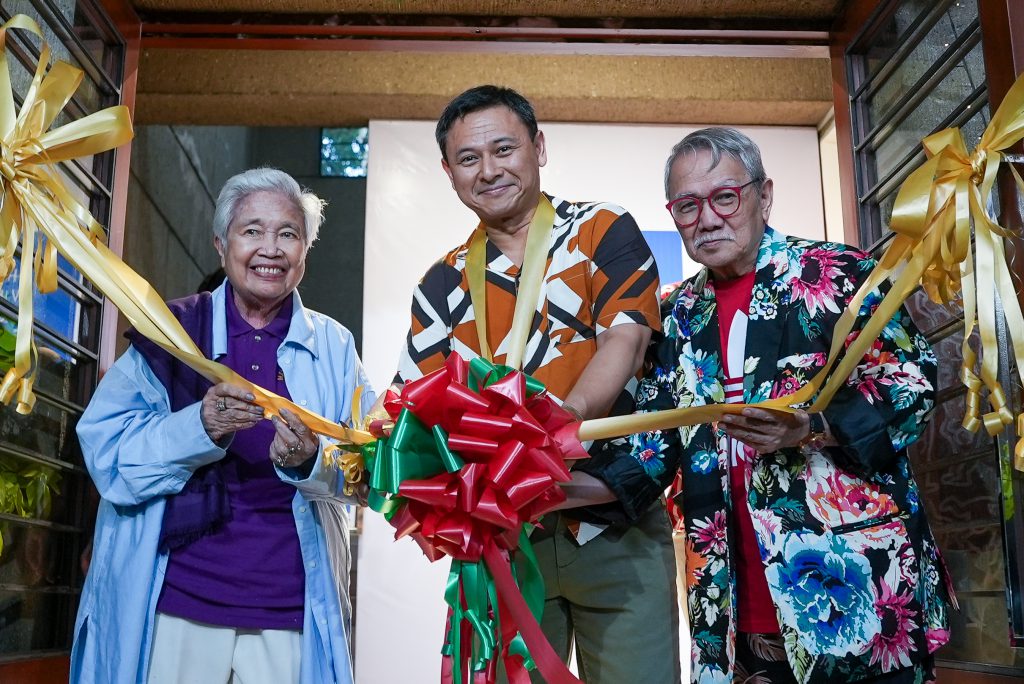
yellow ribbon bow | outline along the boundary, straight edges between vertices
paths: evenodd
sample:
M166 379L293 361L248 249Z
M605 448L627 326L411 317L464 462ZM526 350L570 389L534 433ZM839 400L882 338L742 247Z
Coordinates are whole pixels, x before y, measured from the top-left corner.
M352 496L356 494L356 488L362 479L365 471L365 462L361 449L355 444L330 444L323 450L324 464L339 470L344 479L343 492L346 496ZM363 411L364 387L358 385L355 389L351 402L351 421L350 425L352 429L363 432L367 431L369 423L375 416L369 414L363 419Z
M909 296L916 278L934 302L946 304L962 301L965 326L962 353L961 378L967 388L967 408L962 426L973 432L983 424L990 435L996 435L1014 420L999 380L999 362L996 317L997 307L1002 308L1019 375L1024 371L1024 318L1006 260L1005 240L1012 235L989 217L989 202L1004 150L1024 138L1024 77L1016 81L997 110L973 152L969 153L960 130L948 128L922 140L928 160L905 180L896 198L890 226L897 235L880 261L881 270L891 271L906 262L907 268L899 278L904 296ZM969 341L976 326L981 340L981 378L973 371L978 358ZM1024 470L1024 440L1017 439L1015 462L1017 469ZM982 387L988 390L990 410L979 419ZM1024 183L1014 167L1007 165L1023 195ZM1024 416L1017 416L1016 434L1024 434ZM974 228L974 247L971 242L971 224Z
M68 192L53 167L57 162L98 153L120 145L131 139L132 131L128 109L122 106L110 108L52 130L48 130L83 78L82 71L60 61L47 71L50 50L46 42L42 44L38 65L20 111L16 113L7 60L6 43L10 29L28 30L42 37L39 26L25 15L16 15L0 27L0 182L2 186L2 203L0 207L0 282L15 270L15 254L20 241L22 247L18 291L18 327L13 365L0 383L0 401L8 403L17 396L17 412L27 415L36 402L32 388L37 362L32 330L34 284L42 294L57 289L57 245L55 233L72 231L86 241L100 242L106 238L101 226Z
M250 382L223 365L206 359L151 285L106 248L104 231L92 215L69 194L53 165L60 161L100 153L128 142L133 135L128 108L121 106L108 108L55 129L47 130L82 81L82 71L59 61L47 71L50 51L44 41L34 78L20 110L16 114L6 55L6 40L9 29L25 29L43 37L37 23L23 15L16 15L0 27L0 173L3 194L0 217L0 281L13 271L15 250L21 242L18 325L14 364L0 384L0 400L8 404L16 395L18 412L29 413L36 399L32 390L36 355L32 338L33 270L40 293L52 292L57 286L57 254L58 250L116 306L139 332L214 383L227 382L247 389L270 416L288 408L313 432L348 443L361 444L374 440L368 431L351 429L324 418Z

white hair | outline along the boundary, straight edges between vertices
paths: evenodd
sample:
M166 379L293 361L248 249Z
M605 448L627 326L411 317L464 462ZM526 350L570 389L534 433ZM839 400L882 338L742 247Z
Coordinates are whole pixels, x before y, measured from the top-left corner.
M740 162L753 182L761 184L766 178L759 148L750 138L736 129L727 127L709 127L692 132L674 146L665 166L664 178L666 198L671 200L669 184L673 163L684 154L694 153L700 150L708 150L712 156L711 169L715 168L719 163L723 154L727 154Z
M294 204L304 215L304 231L303 238L307 248L316 240L323 218L324 201L311 191L302 189L294 178L281 170L268 167L261 167L248 170L231 177L224 185L218 196L215 208L213 222L213 230L215 237L226 240L229 227L235 219L239 203L251 194L259 192L273 192L281 194Z

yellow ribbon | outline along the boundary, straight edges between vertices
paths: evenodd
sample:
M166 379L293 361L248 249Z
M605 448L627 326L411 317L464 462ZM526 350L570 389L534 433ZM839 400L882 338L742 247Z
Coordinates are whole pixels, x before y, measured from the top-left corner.
M580 439L604 438L708 422L750 406L782 410L814 399L808 411L822 411L903 303L920 284L935 302L948 303L962 299L965 323L961 377L968 389L964 427L974 432L982 423L992 436L1014 421L998 378L998 354L995 317L997 304L1003 309L1019 374L1024 371L1024 320L1006 261L1004 241L1010 233L989 218L987 207L999 166L1003 159L1002 151L1024 138L1024 76L1014 84L996 112L973 153L968 153L960 130L947 128L924 139L923 145L929 159L905 180L897 195L890 226L896 235L875 267L847 305L834 330L828 361L823 369L797 393L759 404L704 406L588 421L581 424ZM855 340L842 352L866 295L887 279L893 281L890 289ZM968 342L976 324L982 341L981 378L973 371L977 357ZM1017 439L1014 462L1018 470L1024 470L1024 439ZM978 420L982 387L988 390L991 410ZM1024 416L1016 417L1018 437L1024 432ZM1024 184L1015 169L1009 167L1022 193ZM974 226L976 258L971 251L971 222Z
M997 307L1002 311L1019 375L1024 369L1024 318L1006 260L1005 240L1012 235L989 217L988 205L1005 149L1024 138L1024 77L1015 82L989 123L974 151L969 154L960 129L945 129L922 140L928 160L906 180L898 193L890 225L897 234L882 261L892 269L905 264L912 275L919 274L920 282L932 300L946 304L959 300L963 303L965 329L962 350L961 379L967 388L964 428L975 432L982 424L993 437L1015 421L999 378L999 361L996 322ZM1024 423L1018 415L1016 428L1015 467L1024 471L1024 440L1019 439ZM978 358L968 341L976 327L981 341L980 375L974 371ZM990 410L981 416L981 390L987 390ZM1008 166L1022 195L1024 183L1014 167ZM971 242L972 223L974 239L973 249Z
M343 493L348 496L355 495L356 487L363 478L363 474L365 470L365 461L361 450L353 443L351 444L330 444L324 448L324 461L327 466L336 468L342 473L344 480ZM362 414L363 386L359 386L355 388L351 402L351 428L358 431L366 431L369 423L375 416L368 414L364 421Z
M528 231L512 323L507 338L508 342L504 365L521 370L531 326L541 293L554 219L554 209L547 197L541 194ZM481 357L488 361L494 361L488 338L487 328L486 283L486 233L482 222L471 237L467 257L466 269L469 289L479 341Z
M7 404L17 396L17 411L30 413L35 399L32 389L36 355L32 338L33 271L40 293L56 289L56 256L58 251L115 304L138 331L214 383L226 382L248 389L270 417L287 408L314 432L348 443L363 444L373 440L371 433L339 425L250 382L227 367L206 359L149 283L132 270L105 246L105 235L99 223L69 193L52 165L62 161L105 151L128 142L133 135L128 108L121 106L109 108L52 130L47 130L83 79L81 70L60 61L47 71L50 51L44 41L35 75L21 109L16 114L5 49L8 30L17 28L43 36L34 20L18 14L0 27L0 174L3 195L0 212L0 280L13 270L15 249L21 243L18 326L14 364L0 384L0 400Z

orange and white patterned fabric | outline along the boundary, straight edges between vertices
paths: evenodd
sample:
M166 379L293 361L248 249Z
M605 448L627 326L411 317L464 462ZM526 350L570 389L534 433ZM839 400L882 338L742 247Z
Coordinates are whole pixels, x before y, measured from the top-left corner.
M523 361L523 370L545 384L551 394L563 400L595 353L597 335L617 325L633 323L660 330L657 291L659 281L654 259L634 219L618 205L594 202L571 202L548 196L556 212L544 280ZM478 357L480 347L466 273L469 239L428 269L413 295L411 328L399 365L399 379L409 381L438 369L453 350L465 358ZM507 338L514 311L520 269L489 241L486 253L487 332L496 363L503 363L510 342Z

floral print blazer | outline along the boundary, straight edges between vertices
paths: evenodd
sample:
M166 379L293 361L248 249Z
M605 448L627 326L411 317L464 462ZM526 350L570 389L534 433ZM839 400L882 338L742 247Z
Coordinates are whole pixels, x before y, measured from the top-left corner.
M899 310L823 414L840 445L813 452L790 448L754 457L746 472L747 501L730 501L728 440L715 423L630 437L632 456L649 470L652 459L680 465L683 479L681 502L684 518L693 682L731 682L736 631L735 572L731 557L730 516L735 506L746 506L750 512L790 664L801 683L850 681L912 666L948 640L948 612L952 595L944 567L921 506L905 449L923 430L933 404L936 358L904 308ZM788 237L766 226L759 248L746 338L744 400L750 403L795 392L825 364L835 323L873 264L869 256L848 246ZM706 269L687 281L664 303L664 336L652 343L651 363L636 395L640 411L724 402L723 375L713 280ZM865 299L853 337L882 299L877 290Z

